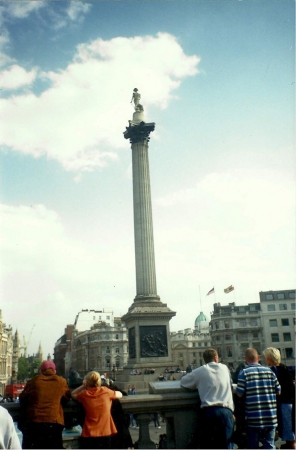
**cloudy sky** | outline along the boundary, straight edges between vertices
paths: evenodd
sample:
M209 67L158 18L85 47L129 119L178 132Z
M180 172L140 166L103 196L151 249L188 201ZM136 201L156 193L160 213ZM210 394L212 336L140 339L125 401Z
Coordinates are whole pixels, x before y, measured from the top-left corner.
M214 302L243 304L258 302L260 290L295 289L295 234L294 82L294 0L88 1L66 1L0 1L0 22L2 33L0 40L1 248L1 307L4 320L28 339L33 328L28 353L36 352L40 341L45 354L52 353L56 341L82 308L94 309L113 308L115 315L125 314L136 294L133 231L131 156L130 144L122 136L134 110L130 102L133 89L138 87L147 120L156 123L149 150L158 295L178 315L170 321L171 331L192 327L201 309L209 316ZM222 291L232 283L236 289L228 295ZM214 286L215 295L205 296Z

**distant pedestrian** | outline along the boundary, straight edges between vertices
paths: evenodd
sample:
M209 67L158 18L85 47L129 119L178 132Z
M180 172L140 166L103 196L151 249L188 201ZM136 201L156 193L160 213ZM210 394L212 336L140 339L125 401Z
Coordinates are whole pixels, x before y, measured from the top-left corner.
M161 429L159 428L161 428L159 421L159 415L158 413L154 413L153 416L154 427L157 428Z
M5 408L0 405L0 449L20 449L22 448L17 434L15 428L12 418Z
M230 372L226 365L219 363L219 359L217 351L212 348L208 348L203 352L203 357L206 364L196 369L182 377L180 381L181 386L191 389L198 389L201 402L201 419L200 428L201 430L199 448L208 449L227 449L231 441L234 427L234 420L233 415L234 407Z
M259 364L260 357L254 348L248 348L245 353L245 357L248 367L239 372L236 392L239 397L245 396L245 412L247 424L246 432L247 438L247 449L258 449L261 441L263 449L274 449L275 445L274 441L277 422L277 405L276 396L280 394L281 389L278 381L275 375L270 369Z
M295 440L295 385L293 381L293 378L288 368L283 364L281 364L281 356L280 352L277 348L269 347L263 353L267 364L275 374L281 387L281 395L277 397L278 428L279 435L283 441L286 441L287 448L292 449L296 449ZM294 415L293 412L293 405L294 407Z

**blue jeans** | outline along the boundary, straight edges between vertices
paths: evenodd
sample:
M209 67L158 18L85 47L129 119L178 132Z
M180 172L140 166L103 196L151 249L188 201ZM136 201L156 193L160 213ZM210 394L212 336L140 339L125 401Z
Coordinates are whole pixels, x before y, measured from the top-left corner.
M276 449L274 441L276 427L270 427L260 428L247 426L246 432L247 438L247 449L259 449L259 442L263 443L261 449Z
M202 421L201 426L203 431L201 435L201 444L199 448L206 449L225 449L230 448L231 437L232 437L234 426L234 420L232 411L230 409L218 406L211 407L201 408L202 416Z

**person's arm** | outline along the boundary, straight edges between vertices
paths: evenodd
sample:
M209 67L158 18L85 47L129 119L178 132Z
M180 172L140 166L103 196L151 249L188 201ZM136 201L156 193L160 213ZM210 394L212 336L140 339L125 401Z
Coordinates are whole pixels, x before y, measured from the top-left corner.
M115 391L115 395L117 399L123 398L121 397L123 396L122 393L119 391Z
M277 377L274 373L273 371L275 386L276 395L278 396L281 395L281 387L280 385Z
M75 400L77 400L77 397L80 393L86 389L86 382L87 381L83 380L83 384L82 385L71 392L71 397Z
M243 372L242 370L239 374L236 389L236 395L240 398L244 396L245 390L245 377Z
M181 378L180 383L181 387L183 387L189 389L194 390L198 388L197 379L197 375L192 372L185 375Z

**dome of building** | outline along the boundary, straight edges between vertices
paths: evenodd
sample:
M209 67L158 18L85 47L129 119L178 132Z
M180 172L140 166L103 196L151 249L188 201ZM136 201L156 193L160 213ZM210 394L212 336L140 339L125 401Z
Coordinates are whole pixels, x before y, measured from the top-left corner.
M195 327L198 326L199 323L202 322L208 322L208 320L204 313L202 312L200 312L200 313L196 319L195 322Z

